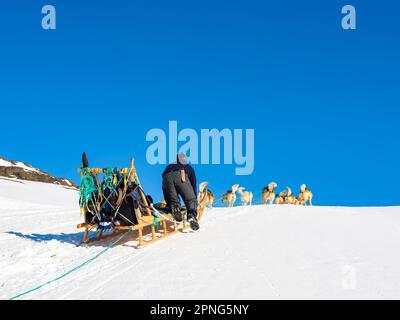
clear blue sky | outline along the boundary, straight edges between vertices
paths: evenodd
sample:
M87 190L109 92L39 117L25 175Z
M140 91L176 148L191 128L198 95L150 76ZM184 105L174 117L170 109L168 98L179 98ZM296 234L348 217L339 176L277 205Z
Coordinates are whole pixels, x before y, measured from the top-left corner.
M207 1L147 1L122 0L104 1L12 0L0 4L0 155L28 162L47 171L79 181L76 169L80 164L81 151L86 150L93 166L125 166L134 155L145 190L160 198L162 166L151 166L146 163L145 153L149 143L145 141L146 132L153 128L167 128L169 120L177 120L180 128L232 128L254 128L256 136L256 159L254 175L239 177L234 176L234 166L195 166L199 180L210 180L213 191L219 195L237 181L257 194L269 181L276 181L281 189L289 184L297 193L300 183L306 183L315 194L315 203L323 205L400 205L399 127L400 109L400 65L399 20L400 4L395 1ZM341 6L352 3L357 9L357 31L344 31L341 27ZM46 31L41 28L41 7L46 4L55 5L57 10L57 31Z

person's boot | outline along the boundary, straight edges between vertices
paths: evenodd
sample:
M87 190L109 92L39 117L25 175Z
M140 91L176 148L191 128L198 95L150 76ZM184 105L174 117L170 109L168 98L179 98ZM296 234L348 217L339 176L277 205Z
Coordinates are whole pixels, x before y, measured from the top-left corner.
M197 214L192 212L191 212L189 213L188 214L187 219L190 225L191 229L195 231L199 230L200 227L197 218Z
M180 206L176 204L172 204L171 207L172 214L176 222L182 222L183 219Z

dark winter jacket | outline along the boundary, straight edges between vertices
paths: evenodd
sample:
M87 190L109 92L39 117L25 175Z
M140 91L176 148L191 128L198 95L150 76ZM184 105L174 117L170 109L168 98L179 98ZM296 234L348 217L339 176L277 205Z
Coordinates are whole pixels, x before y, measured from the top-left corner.
M186 159L182 159L182 154L180 154L177 158L177 162L175 163L169 164L163 173L162 177L163 176L170 172L184 170L187 175L190 182L196 195L197 195L197 182L195 173L193 168L188 164L187 163Z

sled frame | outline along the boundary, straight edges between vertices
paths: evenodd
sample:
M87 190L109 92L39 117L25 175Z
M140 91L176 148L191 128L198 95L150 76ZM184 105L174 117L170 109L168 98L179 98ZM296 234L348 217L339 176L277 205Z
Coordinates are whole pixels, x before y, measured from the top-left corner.
M168 214L155 218L152 214L146 197L142 190L139 178L135 166L133 157L130 164L130 168L121 168L115 169L120 173L125 175L130 174L129 179L136 181L139 187L141 195L141 199L146 207L146 216L137 217L140 221L138 224L130 226L115 226L110 234L104 236L103 233L107 230L98 230L98 225L92 224L87 220L88 216L88 209L85 204L80 213L84 215L84 222L77 225L78 229L84 229L83 239L82 243L86 244L112 237L121 232L137 232L138 247L140 248L175 234L188 230L188 226L186 220L186 212L183 212L183 221L180 227L171 214ZM85 168L86 172L94 174L104 173L106 169L100 168ZM198 213L198 220L200 221L205 208L200 202ZM89 240L89 234L91 230L97 230L97 236ZM149 237L144 233L149 229L150 240L144 240ZM78 169L78 173L84 174L82 169ZM158 222L157 228L154 224L156 218Z
M169 225L169 219L173 217L167 214L166 218L158 218L158 227L153 226L154 217L143 217L143 220L139 224L131 226L115 226L112 232L104 237L103 230L98 230L98 236L91 239L89 239L89 231L92 229L97 229L97 225L91 225L86 223L78 224L77 228L85 228L83 243L87 244L93 242L103 240L116 235L122 232L131 232L136 231L137 235L138 247L140 248L175 234L179 232L180 229L175 221ZM149 229L150 233L149 234L145 234L146 229ZM150 240L146 240L146 236L150 236Z

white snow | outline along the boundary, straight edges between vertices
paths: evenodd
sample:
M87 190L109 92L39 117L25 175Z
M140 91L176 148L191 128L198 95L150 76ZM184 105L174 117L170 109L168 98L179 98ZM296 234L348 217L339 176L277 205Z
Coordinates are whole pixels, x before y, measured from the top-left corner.
M16 162L15 164L10 161L0 158L0 167L15 167L23 169L25 171L29 171L34 172L40 174L44 174L40 170L33 168L21 162Z
M264 206L206 210L199 232L181 233L142 249L132 247L135 243L129 238L87 265L62 279L27 295L22 299L306 299L400 299L400 293L400 211L400 207L364 208L334 207ZM77 192L57 185L0 179L0 299L7 299L57 277L103 250L108 245L108 241L86 246L79 246L83 231L75 229L80 221Z
M72 186L72 183L67 179L63 179L64 182L66 182L68 186Z

